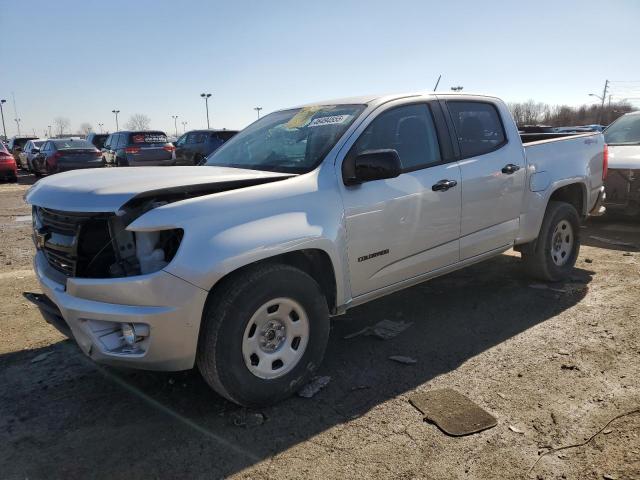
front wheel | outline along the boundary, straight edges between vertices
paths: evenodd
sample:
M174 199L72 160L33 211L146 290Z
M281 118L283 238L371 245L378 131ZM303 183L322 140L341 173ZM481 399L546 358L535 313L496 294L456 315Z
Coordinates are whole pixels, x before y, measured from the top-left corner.
M550 201L548 205L539 235L532 249L523 251L522 257L526 270L532 277L545 281L559 281L567 278L574 266L578 256L580 247L579 235L580 229L580 221L578 213L573 205L563 202Z
M328 307L324 296L315 280L299 269L286 265L261 265L241 273L222 283L208 300L203 317L203 324L198 347L197 365L206 382L222 396L243 406L258 407L272 404L289 396L306 383L322 361L329 333Z

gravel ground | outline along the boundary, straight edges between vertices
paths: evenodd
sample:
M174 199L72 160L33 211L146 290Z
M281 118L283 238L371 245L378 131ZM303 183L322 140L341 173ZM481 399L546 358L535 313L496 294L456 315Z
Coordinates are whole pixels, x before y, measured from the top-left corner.
M494 479L499 478L640 479L640 413L630 414L615 420L586 444L545 455L529 473L535 461L551 448L583 443L614 417L640 407L640 223L608 218L591 220L581 232L583 247L571 281L541 288L522 274L517 253L513 252L357 308L334 321L326 357L319 374L332 377L327 387L311 399L293 398L266 410L248 411L223 400L208 389L195 371L168 374L130 371L97 366L83 356L75 345L44 322L35 308L22 298L21 291L39 291L31 269L30 210L21 199L32 179L22 176L18 185L0 184L0 385L0 477L4 479L101 478L365 478ZM455 388L498 418L497 427L460 439L449 437L427 422L407 401L412 393L440 387ZM383 341L371 336L343 337L385 319L413 322L411 327L394 339ZM414 356L418 364L408 366L388 360L391 355ZM635 244L615 246L605 240Z

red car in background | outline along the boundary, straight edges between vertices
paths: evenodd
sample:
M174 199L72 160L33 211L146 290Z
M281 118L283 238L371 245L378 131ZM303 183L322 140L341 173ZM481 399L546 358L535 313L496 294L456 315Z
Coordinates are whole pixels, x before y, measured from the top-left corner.
M3 143L0 143L0 179L7 180L11 182L17 182L17 167L15 159L9 152L6 148Z

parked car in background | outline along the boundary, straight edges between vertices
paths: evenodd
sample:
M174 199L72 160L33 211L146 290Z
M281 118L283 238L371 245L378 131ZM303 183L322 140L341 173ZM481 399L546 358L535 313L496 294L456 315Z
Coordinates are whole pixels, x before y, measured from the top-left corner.
M17 182L17 165L14 157L8 150L3 143L0 142L0 179L6 180L12 182Z
M175 164L174 152L176 147L168 141L167 136L164 132L155 130L146 131L125 131L115 132L106 139L102 152L102 158L105 165L122 167L127 166L163 166Z
M206 157L235 135L238 131L226 130L192 130L182 135L174 144L176 148L175 153L176 165L197 165L203 162Z
M51 174L69 170L91 168L98 168L103 166L102 157L102 152L89 142L83 139L52 139L46 141L32 160L33 170L37 177L43 174Z
M9 141L7 149L13 156L17 164L19 161L19 154L23 149L24 145L30 140L37 139L37 136L13 136Z
M34 156L38 153L40 148L44 143L47 139L34 139L27 142L18 156L18 163L17 161L18 168L31 172L33 170L32 163Z
M104 144L109 135L110 134L105 134L92 132L87 135L85 139L89 142L93 144L94 146L100 150L104 147Z
M605 182L606 192L606 200L605 205L608 211L621 213L631 216L640 216L640 112L632 112L621 116L604 131L605 140L609 147L608 174Z
M528 274L543 281L560 281L570 276L579 253L581 221L602 211L605 143L601 132L523 142L506 104L495 97L466 94L413 94L374 96L313 104L274 112L251 124L210 156L203 167L116 169L38 181L28 192L25 200L33 206L34 237L38 239L34 267L44 294L29 298L40 307L45 318L75 339L84 353L99 363L169 371L198 367L207 383L228 400L254 408L289 396L307 382L321 363L329 335L329 316L429 279L490 258L512 248L520 252Z

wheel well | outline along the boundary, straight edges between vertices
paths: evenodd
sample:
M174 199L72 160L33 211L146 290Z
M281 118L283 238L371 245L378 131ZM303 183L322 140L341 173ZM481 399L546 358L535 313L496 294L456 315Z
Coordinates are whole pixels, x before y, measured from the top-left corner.
M586 213L585 210L584 197L585 199L584 189L582 185L575 183L560 188L553 192L549 200L550 201L561 201L573 205L576 209L580 217L584 217Z
M232 276L251 268L268 263L274 263L290 265L303 271L313 278L318 284L326 299L329 311L334 314L336 307L336 297L337 293L336 289L335 272L330 258L328 254L322 250L316 249L303 249L278 255L246 265L228 274L220 280L212 290L224 280L228 280Z

